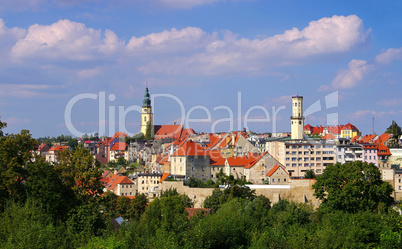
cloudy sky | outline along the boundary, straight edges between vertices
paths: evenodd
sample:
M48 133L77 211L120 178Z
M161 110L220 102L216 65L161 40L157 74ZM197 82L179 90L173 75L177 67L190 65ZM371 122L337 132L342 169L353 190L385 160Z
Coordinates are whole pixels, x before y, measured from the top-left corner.
M9 124L6 132L15 133L28 128L35 137L99 132L108 135L118 130L134 133L139 131L140 111L146 83L153 95L154 124L182 123L202 132L248 129L259 132L290 131L291 96L300 95L304 97L307 124L317 125L353 123L365 134L372 132L374 116L376 133L382 133L395 119L401 126L402 102L402 6L401 1L389 1L385 4L369 0L343 1L192 0L0 0L0 117Z

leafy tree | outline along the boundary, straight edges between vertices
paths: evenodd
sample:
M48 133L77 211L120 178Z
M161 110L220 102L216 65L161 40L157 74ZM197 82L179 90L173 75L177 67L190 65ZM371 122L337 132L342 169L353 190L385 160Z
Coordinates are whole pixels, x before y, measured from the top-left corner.
M153 139L152 134L152 130L151 123L149 120L147 123L145 135L144 139L147 140L151 140Z
M147 204L148 201L146 196L144 195L146 194L139 194L141 195L137 195L131 202L131 206L128 212L129 214L130 219L140 220L139 219L140 217L144 212L146 208Z
M179 196L180 200L181 198L182 204L186 207L192 207L193 205L192 201L191 200L188 196L189 195L184 194L180 194L178 193L176 188L172 188L174 189L165 190L164 193L163 191L160 197L164 197Z
M307 170L304 175L304 178L309 179L315 179L316 177L315 172L312 170Z
M2 130L3 128L7 127L7 123L5 122L1 122L1 119L0 122L0 137L4 136L4 134Z
M67 144L71 149L75 149L78 145L78 143L77 139L70 139L67 143Z
M31 161L32 155L31 151L38 145L36 140L32 138L28 130L23 130L18 134L10 134L0 137L0 209L7 199L12 196L16 201L25 199L25 194L23 182L27 179L28 173L25 166Z
M93 156L87 148L86 150L83 146L79 146L74 150L65 150L59 153L58 156L59 162L55 165L60 171L60 175L65 186L73 190L78 200L87 201L95 196L103 193L103 185L101 181L100 182L102 173L100 169L100 164Z
M59 248L69 243L66 237L59 233L57 228L53 224L51 216L44 210L33 199L23 204L10 201L6 205L5 210L0 216L0 248Z
M329 165L321 176L317 177L317 182L313 185L314 195L322 201L319 209L328 211L341 210L348 212L355 213L362 210L377 211L380 203L387 209L393 202L393 197L390 196L393 191L392 186L388 183L381 180L381 175L378 169L375 165L361 162L353 162L353 163Z
M129 211L131 204L131 199L127 197L123 196L119 196L117 199L116 204L116 211L117 211L119 215L123 216L125 218L129 218L127 214Z
M395 146L399 146L399 138L402 134L401 127L393 120L391 125L389 126L385 132L386 133L388 133L392 134L391 143L391 145Z
M117 160L117 165L126 165L127 163L125 159L123 158L125 157L119 157Z
M66 221L68 213L73 206L72 206L74 198L75 198L74 193L71 189L65 188L58 170L54 165L44 162L43 159L38 156L35 161L27 167L28 173L28 177L25 183L27 198L35 200L48 214L52 215L53 221Z

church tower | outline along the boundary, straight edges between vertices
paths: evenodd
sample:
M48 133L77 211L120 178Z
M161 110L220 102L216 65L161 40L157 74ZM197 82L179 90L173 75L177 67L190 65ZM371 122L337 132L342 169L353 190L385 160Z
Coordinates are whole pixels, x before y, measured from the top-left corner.
M140 130L145 136L148 123L150 123L152 129L153 125L153 116L151 102L148 87L146 87L143 103L141 115L141 130Z
M301 96L296 96L292 97L292 106L291 127L291 138L294 139L299 139L299 140L303 139L304 131L304 127L303 106L303 97Z

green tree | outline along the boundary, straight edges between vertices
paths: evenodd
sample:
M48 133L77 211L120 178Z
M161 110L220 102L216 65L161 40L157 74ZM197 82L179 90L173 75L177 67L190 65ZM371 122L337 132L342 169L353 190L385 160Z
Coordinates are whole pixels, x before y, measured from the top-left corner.
M25 191L23 182L27 179L28 173L26 169L27 164L31 162L32 156L32 152L38 144L36 140L32 138L28 130L23 130L18 134L9 134L5 136L0 136L0 209L7 199L12 196L17 201L25 199Z
M51 216L46 211L42 209L38 203L33 200L31 200L23 204L10 201L6 205L5 210L0 216L0 248L59 248L69 244L69 242L65 236L59 233L57 227L53 224Z
M127 219L128 218L129 218L127 214L129 212L131 205L131 199L127 197L123 196L119 196L117 199L116 204L116 209L117 213Z
M100 182L102 173L100 169L100 164L93 156L87 148L86 150L83 146L79 146L74 150L64 150L58 154L58 158L59 162L55 165L60 171L61 178L66 187L73 190L78 200L83 201L87 201L91 199L95 196L103 193L103 185L101 181Z
M327 211L340 210L353 213L364 210L377 211L379 207L383 206L386 210L393 202L393 197L390 196L393 191L392 186L388 183L381 180L381 173L375 165L361 162L353 162L353 163L329 165L321 176L317 177L316 183L313 185L314 195L322 201L319 209Z
M137 195L131 202L131 206L128 212L129 212L129 216L131 220L132 219L139 220L141 216L144 212L146 208L147 204L148 201L146 196L144 195L146 194L139 194L141 195Z
M304 175L304 178L309 179L315 179L316 177L315 172L312 170L307 170Z
M151 122L149 120L147 123L145 135L144 139L147 140L151 140L153 139L152 132Z
M71 149L75 149L78 145L78 143L77 139L70 139L67 143L67 144Z
M25 186L28 199L32 199L43 207L46 213L50 214L55 221L65 221L71 208L73 208L74 192L70 189L65 187L60 176L58 169L54 165L44 162L43 159L38 156L35 161L27 167L28 173L28 177L25 182Z
M393 120L391 125L389 126L385 132L385 133L389 133L392 134L391 143L392 146L399 146L399 138L402 134L401 127Z
M0 137L4 136L4 134L2 130L2 129L7 127L7 123L5 122L1 122L1 119L0 122Z

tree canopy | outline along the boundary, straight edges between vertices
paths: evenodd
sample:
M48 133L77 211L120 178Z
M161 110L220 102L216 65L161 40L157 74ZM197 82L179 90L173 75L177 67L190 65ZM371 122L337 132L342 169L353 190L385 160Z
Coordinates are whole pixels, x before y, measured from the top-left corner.
M389 183L382 181L379 169L373 164L369 164L365 162L353 162L353 163L329 165L321 176L318 176L316 182L313 186L314 191L314 195L322 201L319 209L326 211L340 210L353 213L361 211L377 211L381 206L386 210L393 202L391 195L393 188Z

